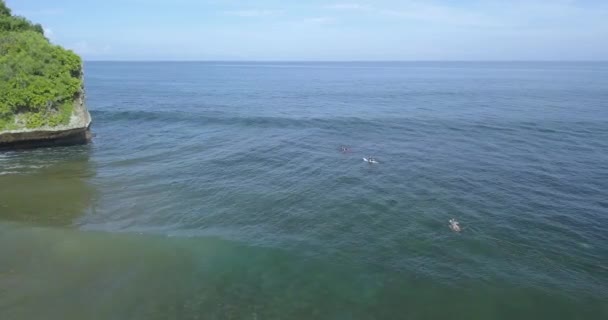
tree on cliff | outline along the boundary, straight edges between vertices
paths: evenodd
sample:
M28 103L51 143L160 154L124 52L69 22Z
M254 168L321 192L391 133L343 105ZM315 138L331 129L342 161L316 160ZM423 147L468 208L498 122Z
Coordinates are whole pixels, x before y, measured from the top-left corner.
M68 123L73 109L73 102L82 88L81 71L82 61L75 53L52 44L45 38L42 26L38 24L34 24L22 17L14 16L3 0L0 0L0 93L0 130L11 129L18 129L23 127L32 128L43 126L55 126Z
M11 15L11 11L6 5L4 2L5 1L0 1L0 16L9 16Z

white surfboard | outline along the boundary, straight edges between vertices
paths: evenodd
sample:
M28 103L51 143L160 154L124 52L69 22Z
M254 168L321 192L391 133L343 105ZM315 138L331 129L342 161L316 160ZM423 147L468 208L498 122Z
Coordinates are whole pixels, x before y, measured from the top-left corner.
M373 159L363 158L363 161L367 162L371 164L377 164L378 162L378 161Z

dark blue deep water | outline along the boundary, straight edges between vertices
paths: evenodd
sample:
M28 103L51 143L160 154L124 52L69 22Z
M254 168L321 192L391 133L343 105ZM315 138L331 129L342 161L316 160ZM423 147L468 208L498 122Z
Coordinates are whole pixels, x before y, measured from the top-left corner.
M0 153L0 319L555 319L608 319L608 63L247 63L243 62L167 63L87 62L85 68L87 103L93 117L94 142L87 146ZM449 218L459 219L464 231L455 234L447 227ZM361 159L372 154L380 163L371 166ZM350 153L339 152L341 145L350 146Z

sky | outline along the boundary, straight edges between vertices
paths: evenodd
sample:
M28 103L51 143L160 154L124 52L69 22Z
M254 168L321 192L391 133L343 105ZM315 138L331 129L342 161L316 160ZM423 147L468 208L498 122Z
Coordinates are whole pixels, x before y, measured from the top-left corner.
M71 49L83 56L85 60L308 60L313 61L394 60L608 60L608 0L355 0L349 1L293 0L64 0L5 0L15 13L43 25L51 41Z

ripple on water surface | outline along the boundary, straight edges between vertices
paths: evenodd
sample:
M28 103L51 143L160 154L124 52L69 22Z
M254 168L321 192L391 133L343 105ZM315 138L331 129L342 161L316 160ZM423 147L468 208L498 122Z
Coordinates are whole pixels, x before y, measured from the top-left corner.
M0 279L24 296L0 294L0 302L12 318L32 318L37 312L64 315L68 309L81 318L159 319L169 314L187 320L207 309L212 318L408 318L513 319L538 315L535 319L606 318L608 236L608 112L608 69L605 65L517 64L410 64L266 65L87 63L88 104L93 115L96 138L92 146L0 153L0 218L20 224L1 224L0 267L8 270ZM465 227L461 234L452 233L446 224L454 216ZM375 156L381 163L372 166L362 161L365 156ZM66 229L31 228L31 224L70 227ZM339 153L340 145L349 145L352 152ZM87 313L89 309L101 310L98 316ZM67 305L77 297L81 306Z

